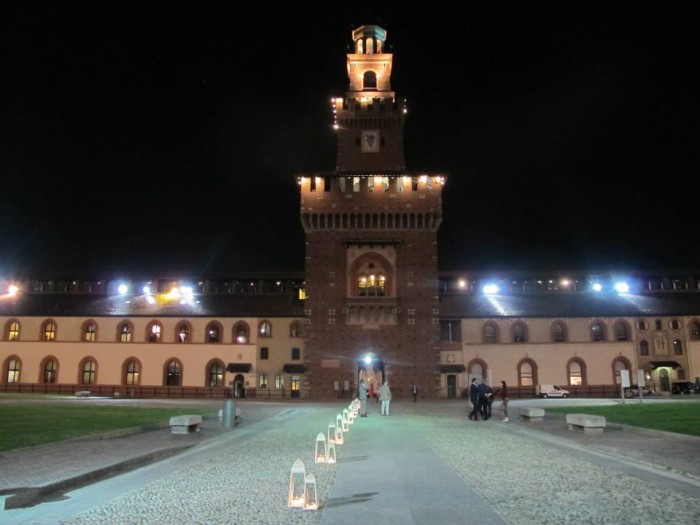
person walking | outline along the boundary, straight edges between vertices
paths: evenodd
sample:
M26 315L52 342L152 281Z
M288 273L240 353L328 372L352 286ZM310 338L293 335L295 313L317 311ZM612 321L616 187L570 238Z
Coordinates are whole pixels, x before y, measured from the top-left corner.
M470 385L469 390L469 398L472 405L472 409L468 416L470 420L478 421L479 397L479 392L477 384L477 379L473 378Z
M410 389L411 394L413 398L413 402L415 403L417 399L418 392L418 388L416 384L413 384Z
M504 415L503 422L509 422L508 413L508 406L509 396L506 382L502 380L501 383L501 387L498 392L500 397L502 401L502 405L501 405Z
M383 384L380 389L379 395L379 399L381 403L381 415L388 416L390 415L390 404L392 397L391 391L389 385L388 380L385 380Z
M490 387L482 378L477 388L478 392L478 411L482 416L484 420L490 419L491 415L491 405L490 400L494 390Z
M359 383L358 393L358 397L360 401L360 417L367 417L367 404L368 390L364 380L361 379Z

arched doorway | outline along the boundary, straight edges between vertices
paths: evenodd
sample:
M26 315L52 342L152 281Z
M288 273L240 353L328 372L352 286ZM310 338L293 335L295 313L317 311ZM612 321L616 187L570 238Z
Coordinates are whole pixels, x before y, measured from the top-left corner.
M381 386L386 378L386 373L383 360L377 355L372 353L368 353L361 356L358 360L358 366L357 371L358 375L357 380L358 385L360 380L364 380L369 389L372 384L375 395L375 401Z
M233 392L235 398L245 398L245 382L243 374L237 374L234 379L233 386Z

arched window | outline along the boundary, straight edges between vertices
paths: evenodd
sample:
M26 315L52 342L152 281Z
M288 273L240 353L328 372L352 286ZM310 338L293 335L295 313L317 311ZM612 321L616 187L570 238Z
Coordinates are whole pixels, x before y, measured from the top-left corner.
M386 295L386 277L380 273L363 273L357 277L357 295L361 297L381 297Z
M133 329L129 322L123 322L119 327L118 331L119 335L119 342L126 343L131 342L132 338L132 333Z
M676 355L683 355L683 348L681 340L677 339L676 338L673 342L673 354Z
M556 343L563 342L567 341L567 333L566 326L562 321L557 321L551 326L552 341Z
M82 362L81 366L80 375L80 383L84 385L91 385L96 383L96 364L94 360L90 359L87 359Z
M56 360L50 358L44 361L42 368L42 383L47 384L52 384L56 383L57 377L57 370L58 366Z
M303 337L303 323L299 321L293 321L290 325L290 337L297 338Z
M20 381L21 364L18 358L12 357L7 362L7 367L5 376L7 383L19 383Z
M90 320L83 323L83 340L86 342L95 342L96 340L97 326L95 322Z
M629 338L629 330L627 324L623 321L616 321L614 328L615 333L615 337L617 341L627 341Z
M236 344L247 344L249 341L249 329L247 324L243 322L238 322L234 327L234 340Z
M42 328L42 332L41 339L45 341L54 341L56 338L56 333L57 327L56 323L52 320L48 320L43 323Z
M136 385L140 384L140 369L141 371L140 363L135 360L129 360L124 368L124 384L129 385Z
M694 340L700 340L700 322L696 321L693 321L690 325L690 338Z
M512 339L514 343L522 343L526 342L527 334L526 325L521 322L517 322L512 325Z
M376 89L377 85L377 80L376 73L372 71L368 71L364 73L363 82L363 90L371 90Z
M498 342L498 329L497 325L491 322L488 322L483 325L482 333L483 331L483 343L493 344Z
M206 328L206 343L217 343L221 342L221 327L219 323L215 322L211 322Z
M207 376L207 384L211 387L219 387L224 386L224 367L222 363L218 362L214 362L208 367Z
M192 342L191 339L191 327L188 322L184 321L177 325L176 330L176 341L179 343L188 343Z
M166 371L165 386L181 386L182 374L182 366L180 362L176 360L171 360L166 367Z
M535 364L532 360L528 359L524 359L519 363L517 368L518 372L518 376L519 386L535 386L537 379L537 369Z
M263 338L267 338L272 337L272 326L270 322L266 320L260 323L259 328L259 337Z
M484 365L479 362L475 362L469 364L468 370L468 374L470 378L485 378L485 372Z
M147 341L150 343L157 343L161 341L162 325L157 321L152 321L147 328Z
M591 326L591 337L592 341L605 341L605 332L603 324L600 322L594 322Z
M568 384L573 386L584 385L586 384L586 379L585 375L586 371L585 363L581 360L576 358L569 361L567 368Z
M649 356L649 346L648 341L644 340L641 340L639 344L639 348L640 356Z
M6 339L9 341L15 341L19 340L20 336L20 326L19 321L13 320L8 322L7 326Z
M614 381L616 385L620 385L622 380L621 377L621 370L630 370L630 365L624 359L618 358L613 361L613 367Z

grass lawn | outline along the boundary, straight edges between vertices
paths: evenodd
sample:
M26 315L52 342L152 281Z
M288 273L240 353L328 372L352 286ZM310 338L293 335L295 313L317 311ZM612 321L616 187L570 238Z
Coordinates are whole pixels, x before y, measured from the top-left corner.
M31 403L21 402L8 402L0 404L0 452L18 448L27 447L83 436L137 427L168 424L170 416L187 414L206 415L214 415L217 411L205 406L173 408L97 405L80 404L56 401L45 401L35 400Z
M604 416L608 422L628 425L695 436L700 436L700 402L638 403L628 402L622 405L579 407L548 408L546 412L559 414L576 413L583 413Z

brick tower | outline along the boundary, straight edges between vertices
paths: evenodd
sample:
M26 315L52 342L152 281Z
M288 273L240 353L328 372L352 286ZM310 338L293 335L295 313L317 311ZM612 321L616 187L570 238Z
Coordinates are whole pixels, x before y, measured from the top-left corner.
M434 397L439 383L439 313L437 259L437 232L442 219L441 194L446 179L441 175L409 172L405 168L403 138L406 103L391 90L392 54L385 51L386 30L374 25L364 25L352 31L354 52L347 55L349 87L344 98L332 98L333 126L337 135L336 171L299 175L301 220L306 236L306 306L307 336L304 359L306 370L302 386L311 399L351 398L361 377L377 387L387 378L396 397L409 396L409 386L417 383L423 396Z

